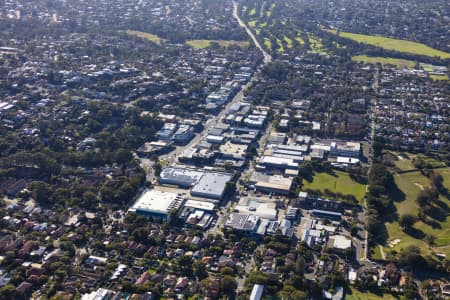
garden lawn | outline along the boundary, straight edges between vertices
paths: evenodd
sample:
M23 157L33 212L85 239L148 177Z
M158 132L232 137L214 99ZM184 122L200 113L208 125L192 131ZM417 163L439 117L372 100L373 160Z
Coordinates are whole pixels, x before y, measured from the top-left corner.
M336 176L331 175L327 173L316 173L311 183L303 179L303 190L310 189L319 191L323 193L327 189L332 192L341 193L345 195L353 195L362 204L366 191L366 186L351 179L348 173L340 171L335 171ZM336 190L334 189L336 184Z

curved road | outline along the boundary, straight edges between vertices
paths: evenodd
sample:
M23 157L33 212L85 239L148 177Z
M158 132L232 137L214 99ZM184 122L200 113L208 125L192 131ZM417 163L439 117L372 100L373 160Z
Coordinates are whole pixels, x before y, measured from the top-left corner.
M257 48L263 53L264 59L264 64L266 64L272 61L272 58L270 54L269 54L263 49L251 30L248 27L240 18L238 14L238 5L236 1L233 1L233 16L238 22L241 27L245 28L246 31L249 36L253 41Z

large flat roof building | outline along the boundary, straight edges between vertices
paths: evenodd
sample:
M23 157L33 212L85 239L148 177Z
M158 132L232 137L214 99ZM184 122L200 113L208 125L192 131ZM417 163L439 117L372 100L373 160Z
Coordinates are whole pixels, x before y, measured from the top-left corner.
M212 211L214 210L216 205L214 203L210 202L193 200L187 200L185 204L183 205L186 207L195 208L193 209L198 209L206 211Z
M267 155L263 156L259 159L259 164L268 167L276 168L281 169L298 169L298 163L294 162L295 161L289 158L284 158L272 156L265 156Z
M209 172L202 176L195 186L191 189L191 195L194 196L219 200L222 200L223 196L225 192L227 182L231 181L232 177L231 175L222 173L215 173Z
M134 212L148 216L166 218L171 210L175 209L179 209L185 200L184 198L180 196L176 193L173 193L155 190L146 190L142 194L128 211L130 212Z
M239 203L235 208L235 212L236 211L242 214L252 214L257 216L260 218L270 220L277 220L277 214L276 203L269 201L264 201L259 199L251 198L247 199L242 199Z
M159 182L162 184L176 185L183 188L189 188L195 185L203 176L204 172L186 169L169 167L163 169L160 175Z
M280 176L281 175L275 175L271 176L263 173L258 172L254 172L250 179L249 183L254 183L256 189L261 191L268 192L272 192L278 194L286 195L289 194L292 184L292 178Z
M234 212L229 215L227 221L225 222L225 226L232 228L236 230L250 232L255 232L258 227L260 220L258 216L250 214L246 214L236 213Z
M224 144L220 146L219 150L221 155L225 158L230 158L238 160L244 160L247 152L248 146L244 144L234 144L229 141Z

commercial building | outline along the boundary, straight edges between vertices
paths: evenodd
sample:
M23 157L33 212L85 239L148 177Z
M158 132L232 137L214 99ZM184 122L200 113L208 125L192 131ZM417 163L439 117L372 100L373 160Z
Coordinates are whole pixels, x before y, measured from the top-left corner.
M292 178L286 177L279 175L270 176L259 172L255 172L250 179L250 183L254 184L256 189L260 191L277 194L284 195L288 195L290 191L292 184Z
M284 144L287 138L287 134L285 133L275 132L271 132L268 138L268 144Z
M193 170L178 168L167 167L163 169L160 175L159 182L161 184L175 185L184 188L189 188L195 185L200 179L204 173L202 172Z
M244 124L249 127L253 128L257 128L259 129L264 127L264 125L266 117L261 115L249 115L248 117L244 119Z
M323 218L332 220L336 221L340 221L342 217L342 214L338 212L329 211L323 210L314 209L311 214L313 216L317 218Z
M222 157L224 158L228 158L238 160L243 160L245 159L248 147L247 145L239 144L234 144L229 141L224 144L220 146L219 151Z
M137 154L141 156L145 156L148 157L154 154L161 154L171 150L173 147L173 143L169 141L164 141L160 140L160 141L151 142L147 142L137 149Z
M194 129L192 126L183 124L184 125L180 125L176 132L173 134L172 139L175 143L181 144L185 144L189 142L194 136Z
M163 127L158 131L157 135L159 138L160 139L164 141L170 141L172 138L172 136L176 129L177 125L173 123L165 123Z
M211 134L207 136L206 139L207 142L213 144L222 144L224 142L225 138L223 136L217 135L211 135Z
M259 161L259 164L268 168L285 169L298 169L299 164L295 162L290 158L286 158L271 156L264 155L263 157L262 155Z
M219 173L207 172L200 179L191 190L191 195L194 196L219 200L222 200L226 189L227 183L231 181L232 177L231 175L223 173Z
M346 157L338 156L336 160L336 163L341 164L347 165L351 164L351 165L360 163L360 162L359 158Z
M202 201L191 200L187 200L183 206L178 216L185 220L186 224L191 225L195 225L204 228L208 227L211 223L214 218L213 213L216 204L210 202Z
M336 212L342 211L343 207L342 203L338 201L334 200L326 199L314 196L308 195L308 193L304 192L300 192L299 195L298 202L297 202L299 207L300 206L307 209L315 209L329 211L338 211Z
M185 198L180 196L175 193L166 192L154 190L146 190L142 194L128 211L133 212L147 216L165 219L172 210L178 210L184 202Z
M358 158L360 157L361 149L361 144L356 142L352 142L340 143L332 142L330 146L330 151L329 156L334 157L339 157L337 156L343 157Z
M242 199L236 207L235 207L234 211L243 214L252 214L257 216L260 218L270 220L277 220L277 214L276 203L269 201L264 201L259 199L249 198L247 199Z
M243 231L251 233L251 232L255 232L258 227L259 221L260 223L260 219L258 216L251 214L243 214L234 212L229 215L227 220L224 225L228 227L232 228L236 230Z
M192 208L201 210L205 211L209 211L210 212L215 210L216 204L211 202L203 201L191 200L187 200L184 205L184 207Z
M338 235L336 235L329 238L330 242L331 243L333 248L336 250L344 251L348 249L351 249L352 245L352 240L344 236Z

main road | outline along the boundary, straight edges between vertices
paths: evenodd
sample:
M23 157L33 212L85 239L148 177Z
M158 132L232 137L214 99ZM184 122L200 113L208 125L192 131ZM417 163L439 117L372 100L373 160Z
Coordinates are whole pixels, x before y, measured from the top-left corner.
M234 104L239 102L243 100L244 96L244 90L250 86L252 82L256 80L258 76L256 71L249 83L242 87L240 91L235 95L231 102L230 101L218 115L206 121L203 131L195 136L187 145L178 147L173 151L165 155L160 156L159 159L166 162L170 165L176 164L178 158L185 150L190 148L200 142L201 139L206 136L211 129L218 124L223 124L223 119L228 113L230 109ZM263 65L267 64L272 61L272 56L263 49L258 41L252 32L244 22L240 18L238 14L238 7L237 3L233 0L233 16L237 21L240 26L244 28L249 36L256 46L262 53L264 58L263 61ZM149 170L151 169L150 160L141 159L141 163Z
M236 1L233 1L233 16L237 21L241 27L243 27L256 46L262 53L264 57L264 64L266 64L272 61L272 59L271 55L266 52L261 46L259 42L254 35L252 31L248 27L240 18L238 14L238 5Z

